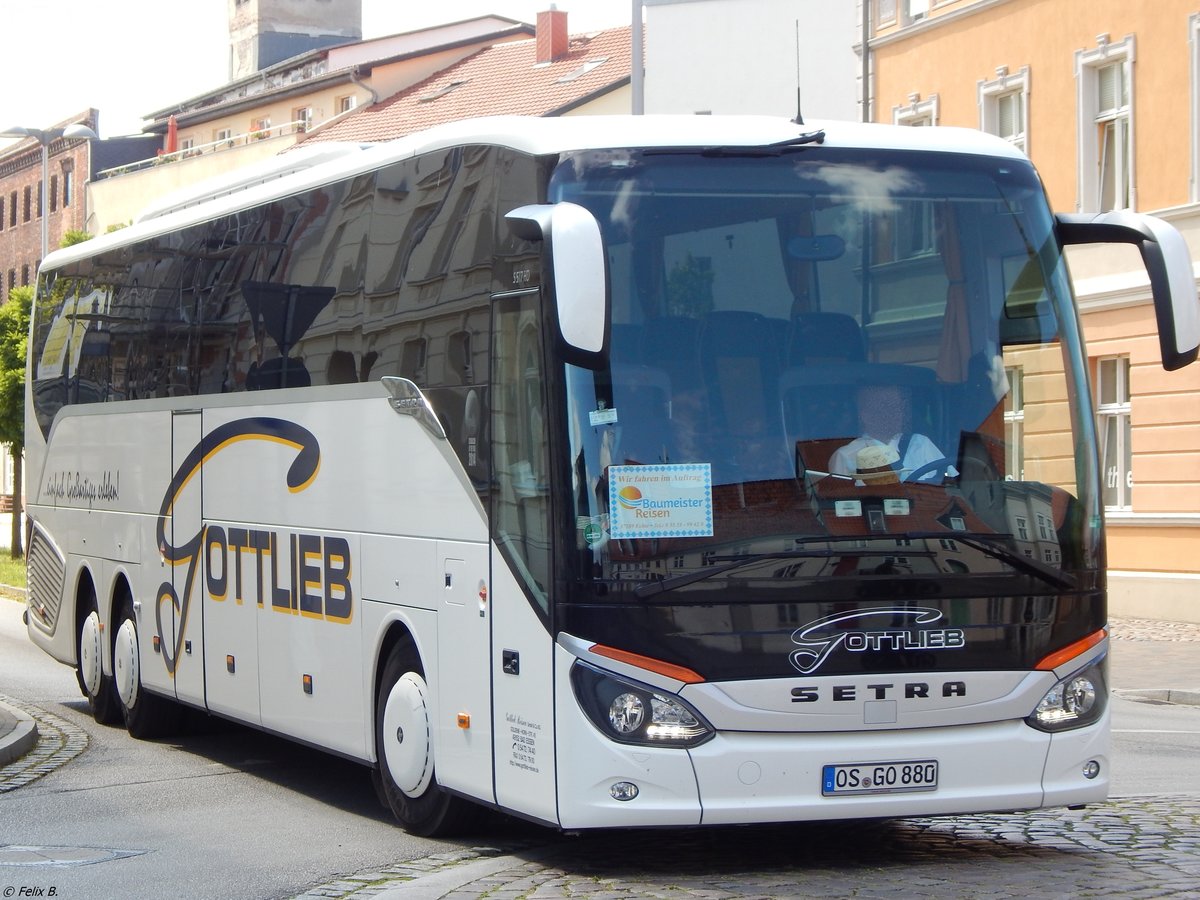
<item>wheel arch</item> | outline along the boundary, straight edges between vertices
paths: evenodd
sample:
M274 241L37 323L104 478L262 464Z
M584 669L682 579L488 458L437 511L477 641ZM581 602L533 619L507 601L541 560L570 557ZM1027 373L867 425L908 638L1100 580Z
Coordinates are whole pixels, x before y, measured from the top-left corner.
M73 576L74 587L72 592L73 600L73 620L72 665L79 665L79 641L88 609L94 604L97 611L104 634L108 632L107 624L111 615L111 603L105 600L97 589L96 577L89 561L85 559L81 561ZM106 674L111 674L111 651L106 645L110 642L106 640L101 642L101 669Z
M375 723L378 712L379 693L381 688L385 664L392 652L398 647L407 646L416 656L422 677L427 670L429 657L422 649L421 644L417 637L417 629L398 610L391 619L384 625L373 661L372 688L369 700L370 714L367 723L370 730L371 739L368 744L373 762L378 762L378 749L375 744Z

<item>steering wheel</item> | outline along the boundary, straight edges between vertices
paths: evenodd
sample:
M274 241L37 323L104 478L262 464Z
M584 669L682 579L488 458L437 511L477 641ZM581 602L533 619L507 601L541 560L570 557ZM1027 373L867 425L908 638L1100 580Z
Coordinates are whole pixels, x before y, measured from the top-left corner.
M911 471L906 476L901 479L905 482L917 482L924 476L932 472L938 471L942 473L942 481L946 476L948 469L954 466L954 462L950 458L942 457L926 463Z

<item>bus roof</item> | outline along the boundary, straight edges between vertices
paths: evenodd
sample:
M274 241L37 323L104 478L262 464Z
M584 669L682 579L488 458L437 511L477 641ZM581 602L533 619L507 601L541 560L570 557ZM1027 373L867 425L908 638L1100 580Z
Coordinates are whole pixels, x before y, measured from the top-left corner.
M788 119L762 116L710 116L650 115L646 116L492 117L461 120L376 145L340 145L331 153L302 153L299 149L253 167L253 173L235 171L189 191L152 203L134 225L49 254L42 268L55 268L103 251L133 243L374 170L420 154L468 144L502 146L535 156L581 150L650 147L758 147L791 141L811 132L824 131L824 146L852 148L914 150L996 156L1022 160L1027 158L1008 142L976 130L948 127L922 128L849 122L818 121L802 125Z

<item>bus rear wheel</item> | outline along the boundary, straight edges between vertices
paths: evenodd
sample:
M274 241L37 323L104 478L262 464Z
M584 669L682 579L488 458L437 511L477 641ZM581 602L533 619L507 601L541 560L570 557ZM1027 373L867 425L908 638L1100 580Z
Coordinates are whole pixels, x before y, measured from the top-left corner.
M392 649L383 667L376 705L376 738L377 766L374 776L380 797L406 831L417 836L443 836L460 832L475 820L476 806L445 791L437 783L433 762L433 724L429 712L429 690L414 649L407 643Z
M126 727L131 736L140 739L148 739L167 735L179 729L182 710L175 702L145 691L140 678L140 662L137 626L131 602L127 596L120 604L119 623L113 646L113 661L115 692Z
M94 720L100 724L114 724L120 721L120 712L118 708L112 678L104 674L102 667L103 634L95 601L92 597L82 611L83 617L77 638L77 664L76 672L81 690L88 700Z

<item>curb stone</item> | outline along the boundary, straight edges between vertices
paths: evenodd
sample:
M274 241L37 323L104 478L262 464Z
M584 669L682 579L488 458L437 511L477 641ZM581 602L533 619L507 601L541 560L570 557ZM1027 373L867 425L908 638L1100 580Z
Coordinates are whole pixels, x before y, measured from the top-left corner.
M36 745L20 758L0 767L0 794L15 790L52 772L80 754L87 748L89 741L86 731L63 719L35 706L21 702L0 694L0 700L7 708L25 714L36 726Z
M22 757L36 746L39 734L37 724L32 717L22 710L10 705L0 697L0 712L6 713L16 720L14 725L3 735L4 739L0 744L0 767L4 767Z

